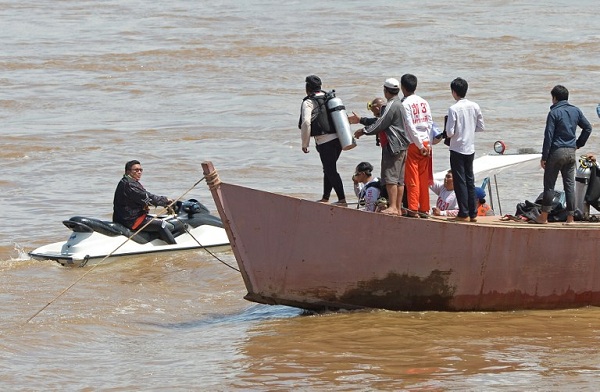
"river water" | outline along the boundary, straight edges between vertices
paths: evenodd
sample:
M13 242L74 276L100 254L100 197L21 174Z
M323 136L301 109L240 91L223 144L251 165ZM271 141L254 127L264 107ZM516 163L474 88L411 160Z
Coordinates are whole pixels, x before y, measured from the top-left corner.
M29 260L27 252L43 244L67 239L69 232L60 222L76 214L110 219L112 195L127 160L139 159L145 168L143 183L151 192L180 198L201 176L200 161L212 160L225 181L313 199L320 198L320 164L316 150L302 154L297 122L306 74L319 74L326 89L335 89L348 108L366 116L366 101L381 95L382 80L409 72L419 76L418 94L429 100L436 121L440 122L452 100L448 83L458 75L470 81L469 98L481 104L488 130L477 135L476 156L492 153L493 141L503 140L511 153L523 148L540 149L552 86L563 83L571 90L571 102L580 107L597 130L600 123L595 114L600 81L600 28L595 0L583 0L567 7L564 1L369 1L192 1L146 2L137 0L73 1L1 1L0 58L0 199L3 217L0 234L0 386L4 390L175 390L306 390L592 390L600 381L600 310L593 308L544 312L460 313L363 311L308 315L294 308L265 306L247 302L241 276L203 251L133 257L107 263L94 268L65 268L53 262ZM516 202L536 197L542 186L540 169L527 173L505 171L501 188L503 213L513 213ZM356 149L343 153L339 165L349 194L354 165L365 159L379 167L379 149L371 138L363 138ZM203 182L184 196L197 198L215 211L207 187ZM436 171L449 166L447 149L439 144L433 152ZM592 135L584 151L598 153L598 132ZM228 248L215 252L225 263L236 264Z

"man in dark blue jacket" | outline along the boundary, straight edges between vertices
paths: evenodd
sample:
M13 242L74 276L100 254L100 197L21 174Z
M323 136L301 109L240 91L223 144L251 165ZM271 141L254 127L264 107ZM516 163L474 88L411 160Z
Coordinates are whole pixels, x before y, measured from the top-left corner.
M539 223L547 223L548 214L551 210L554 196L554 188L559 172L561 173L566 199L567 223L572 223L574 219L575 201L574 182L576 161L575 150L584 146L593 129L579 108L568 103L569 92L563 85L557 85L551 91L552 100L553 104L547 117L541 160L541 166L544 170L544 189L541 214L534 222ZM576 138L576 132L578 125L582 130L580 137Z

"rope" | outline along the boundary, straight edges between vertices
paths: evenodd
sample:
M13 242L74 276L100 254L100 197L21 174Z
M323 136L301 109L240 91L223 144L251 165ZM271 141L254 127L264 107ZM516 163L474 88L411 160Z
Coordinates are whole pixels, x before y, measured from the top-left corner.
M197 244L214 258L226 266L235 271L240 272L240 270L230 265L221 259L217 256L211 251L200 243L198 239L189 231L187 227L185 227L185 231L194 239Z
M201 182L207 177L205 175L179 197L166 206L148 222L136 231L117 247L91 268L82 275L70 285L62 291L55 297L26 321L25 324L29 323L33 319L68 291L86 276L94 270L115 252L146 227L161 214L169 210L176 201L182 198L196 187ZM80 266L82 267L86 265L89 259L87 255L83 262Z

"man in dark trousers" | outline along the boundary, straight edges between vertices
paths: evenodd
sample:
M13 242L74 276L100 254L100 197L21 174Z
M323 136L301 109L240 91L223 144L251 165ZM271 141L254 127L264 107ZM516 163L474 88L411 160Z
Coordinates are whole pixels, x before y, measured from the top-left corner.
M568 89L561 85L557 85L551 90L552 104L546 122L541 161L541 166L544 170L544 188L541 214L532 222L544 224L548 222L548 215L552 208L552 201L555 195L554 188L559 172L561 173L566 200L567 218L567 225L574 222L575 199L574 182L576 162L576 150L584 146L592 131L592 127L579 108L572 105L568 102L569 94ZM578 125L582 130L580 137L576 138L576 132Z
M475 152L475 132L484 131L484 123L482 114L478 104L465 98L468 90L468 82L461 78L456 78L450 83L451 93L456 102L449 108L446 129L447 136L450 140L449 146L450 154L450 164L453 175L454 188L459 212L453 220L461 222L477 222L477 207L475 191L473 164Z
M343 184L341 177L337 170L337 162L342 152L342 148L334 127L330 122L326 107L325 94L321 89L321 79L315 75L310 75L305 78L307 96L303 99L298 127L301 131L302 149L303 153L309 153L309 149L310 137L314 137L316 148L319 153L322 164L324 176L323 183L323 191L322 198L318 201L325 203L329 202L330 194L334 189L339 200L333 204L345 207L347 206Z

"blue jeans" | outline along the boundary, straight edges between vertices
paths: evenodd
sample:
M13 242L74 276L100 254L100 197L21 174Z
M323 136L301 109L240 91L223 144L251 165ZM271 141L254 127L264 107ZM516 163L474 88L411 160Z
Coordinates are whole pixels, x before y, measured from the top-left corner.
M453 178L454 190L459 210L458 217L467 217L475 218L477 215L477 207L475 193L475 189L473 167L474 154L468 155L461 154L451 150L450 153L450 162Z
M576 148L563 147L555 150L550 153L545 164L544 177L544 188L542 204L542 211L546 212L550 212L552 208L552 202L555 196L554 189L559 172L561 173L566 200L566 209L569 215L573 215L575 208L575 169L576 163L575 154Z

